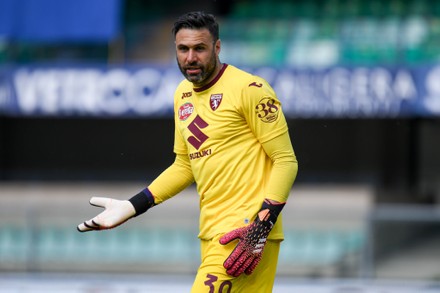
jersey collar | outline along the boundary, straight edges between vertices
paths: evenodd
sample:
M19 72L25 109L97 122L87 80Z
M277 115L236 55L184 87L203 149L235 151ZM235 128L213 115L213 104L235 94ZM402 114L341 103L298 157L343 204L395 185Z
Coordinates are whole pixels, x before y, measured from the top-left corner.
M192 89L196 92L201 92L209 88L215 84L220 78L223 74L228 65L229 64L224 63L221 69L215 78L207 84L199 88L194 88Z

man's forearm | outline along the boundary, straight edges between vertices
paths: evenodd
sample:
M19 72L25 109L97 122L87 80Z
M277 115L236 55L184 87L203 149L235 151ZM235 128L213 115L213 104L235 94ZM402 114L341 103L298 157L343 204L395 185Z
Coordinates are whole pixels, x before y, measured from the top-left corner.
M176 155L176 158L173 164L171 165L158 176L148 187L149 191L151 192L154 197L156 205L161 203L172 197L180 192L193 183L194 179L189 161L185 155Z
M287 131L286 133L264 143L263 142L263 147L266 152L271 158L273 162L273 166L267 190L266 198L280 202L286 202L298 171L298 163Z

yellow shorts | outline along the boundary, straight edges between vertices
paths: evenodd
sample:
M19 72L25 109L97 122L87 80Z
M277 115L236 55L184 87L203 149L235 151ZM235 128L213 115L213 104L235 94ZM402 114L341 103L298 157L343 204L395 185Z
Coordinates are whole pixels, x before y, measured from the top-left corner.
M236 293L240 292L245 293L254 293L258 292L271 293L275 278L280 244L280 240L274 241L268 240L263 251L263 256L259 264L251 275L243 274L236 278L228 275L223 265L223 263L235 247L238 242L234 241L226 245L221 245L219 242L220 234L211 240L201 240L201 264L199 268L194 282L192 288L191 293Z

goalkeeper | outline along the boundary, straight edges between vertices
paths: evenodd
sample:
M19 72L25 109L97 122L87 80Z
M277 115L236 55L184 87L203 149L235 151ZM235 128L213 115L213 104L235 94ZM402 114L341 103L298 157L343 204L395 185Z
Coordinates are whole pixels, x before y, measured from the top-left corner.
M195 182L200 202L200 220L201 262L191 292L271 292L275 277L280 243L283 239L281 212L296 176L298 167L280 102L273 90L264 79L241 70L231 65L220 62L219 55L221 47L218 25L214 16L200 12L190 12L178 18L172 30L175 41L177 65L185 78L178 86L174 95L175 138L174 143L175 161L143 190L129 199L122 201L114 199L92 197L90 204L105 208L99 215L79 225L78 230L82 232L94 230L111 229L180 193L184 189Z

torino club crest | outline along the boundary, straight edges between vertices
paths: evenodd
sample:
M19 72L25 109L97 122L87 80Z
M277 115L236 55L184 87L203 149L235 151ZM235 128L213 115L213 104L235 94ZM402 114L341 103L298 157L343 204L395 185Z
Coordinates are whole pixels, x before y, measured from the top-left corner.
M210 106L213 111L214 111L219 107L222 100L222 98L223 94L212 94L210 98Z

